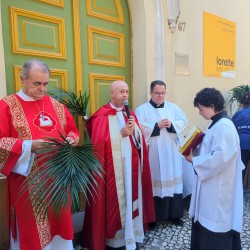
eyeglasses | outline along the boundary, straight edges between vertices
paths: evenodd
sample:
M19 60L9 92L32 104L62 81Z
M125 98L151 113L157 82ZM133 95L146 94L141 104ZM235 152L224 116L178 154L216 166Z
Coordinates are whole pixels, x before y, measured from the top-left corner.
M165 92L155 92L151 91L152 93L158 96L163 96L167 93Z

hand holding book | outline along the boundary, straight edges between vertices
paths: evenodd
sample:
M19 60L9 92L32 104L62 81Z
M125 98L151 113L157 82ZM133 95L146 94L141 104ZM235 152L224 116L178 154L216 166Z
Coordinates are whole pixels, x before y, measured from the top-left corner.
M189 155L191 149L193 150L197 149L196 148L201 142L205 134L199 129L195 126L190 130L190 131L181 144L179 150L181 154L185 155Z

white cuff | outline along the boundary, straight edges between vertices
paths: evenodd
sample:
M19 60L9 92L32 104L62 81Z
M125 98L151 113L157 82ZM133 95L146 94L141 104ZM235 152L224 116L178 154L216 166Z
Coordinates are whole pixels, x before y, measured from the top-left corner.
M32 140L25 140L22 145L22 153L17 162L15 166L12 171L13 172L27 177L28 176L30 172L34 161L35 155L35 153L32 153L31 150L32 144Z

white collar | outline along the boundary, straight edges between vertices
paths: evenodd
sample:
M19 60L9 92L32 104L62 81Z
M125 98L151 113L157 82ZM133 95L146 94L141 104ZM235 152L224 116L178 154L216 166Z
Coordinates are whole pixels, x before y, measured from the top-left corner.
M123 107L119 108L115 107L110 101L110 104L111 108L116 109L117 113L118 112L122 111Z
M22 89L16 94L23 100L26 101L36 101L36 100L25 94Z

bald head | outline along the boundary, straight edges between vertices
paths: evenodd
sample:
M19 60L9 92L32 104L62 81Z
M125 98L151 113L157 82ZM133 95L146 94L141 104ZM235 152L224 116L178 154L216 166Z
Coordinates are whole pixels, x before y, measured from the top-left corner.
M111 103L118 108L123 106L123 102L128 99L128 90L129 90L128 86L125 82L121 80L117 80L112 83L110 89Z
M118 88L122 86L127 86L128 88L128 86L125 82L121 80L117 80L117 81L112 82L110 89L110 91L113 91Z

